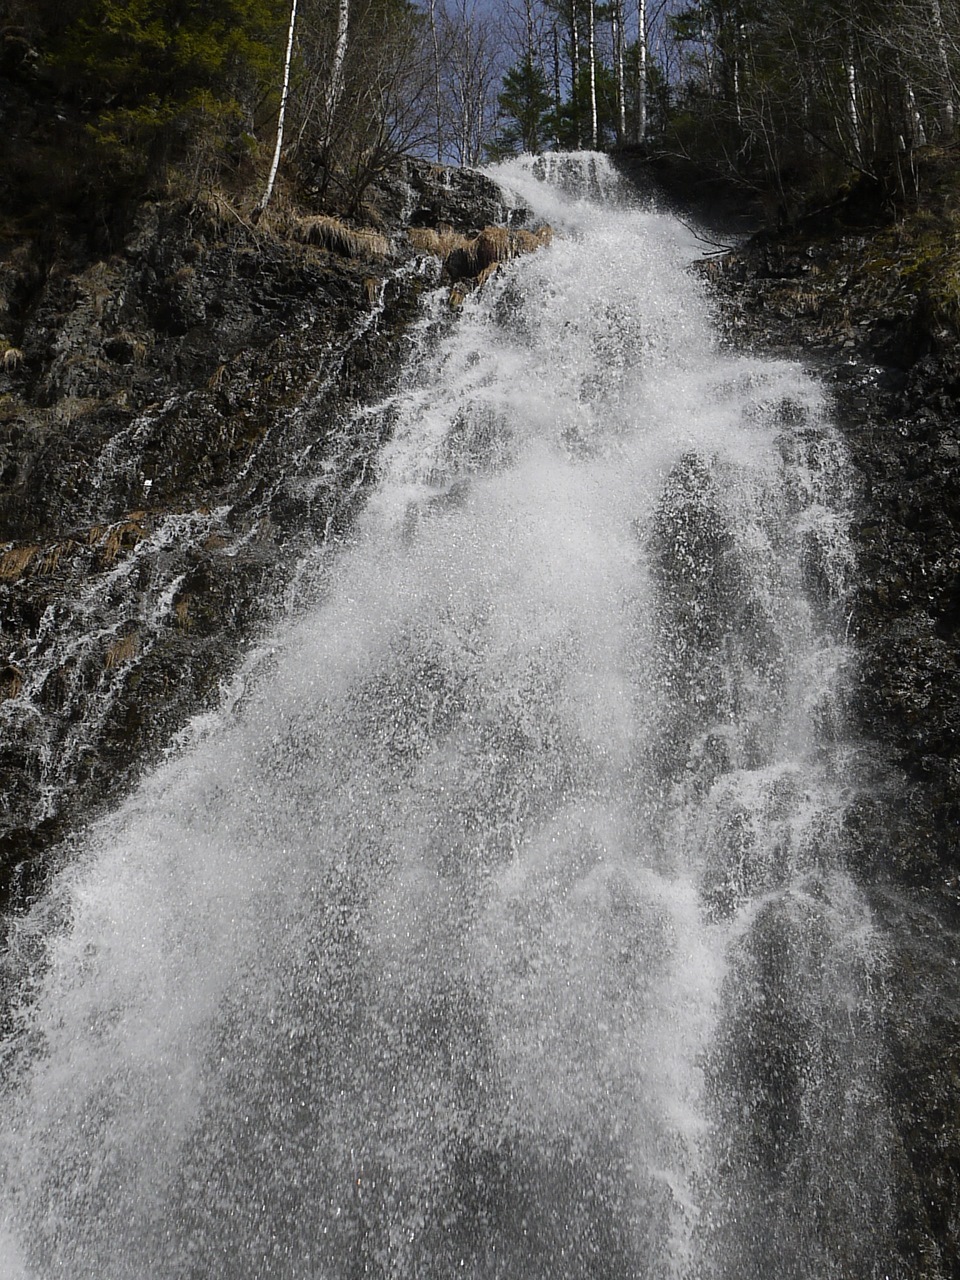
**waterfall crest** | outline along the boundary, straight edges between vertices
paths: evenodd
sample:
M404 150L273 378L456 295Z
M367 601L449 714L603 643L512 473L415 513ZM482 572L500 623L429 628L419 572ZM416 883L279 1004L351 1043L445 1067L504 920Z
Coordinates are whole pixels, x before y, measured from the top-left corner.
M819 387L793 364L724 353L690 262L692 233L658 211L614 203L603 156L513 162L496 173L558 227L552 247L503 267L449 327L430 323L402 390L376 409L393 425L377 485L350 546L327 568L317 605L280 623L242 696L94 831L42 903L16 925L7 967L23 993L2 1050L0 1271L24 1279L432 1277L836 1278L880 1274L888 1246L887 1126L877 1076L883 949L843 858L850 748L844 738L850 501L843 455Z

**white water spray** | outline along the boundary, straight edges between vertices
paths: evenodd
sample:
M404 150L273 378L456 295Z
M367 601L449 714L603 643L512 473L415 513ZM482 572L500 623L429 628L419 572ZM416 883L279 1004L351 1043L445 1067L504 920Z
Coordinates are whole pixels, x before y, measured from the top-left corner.
M888 1213L873 1001L878 949L867 910L844 868L843 610L850 570L843 457L817 387L792 365L721 354L700 288L688 273L690 235L666 216L566 196L519 165L499 175L542 203L561 232L551 248L502 269L381 409L395 423L377 489L316 610L277 628L271 667L195 746L157 772L89 842L15 934L8 965L24 994L3 1052L1 1271L22 1280L487 1277L799 1278L879 1275ZM591 156L564 165L603 186L606 162Z

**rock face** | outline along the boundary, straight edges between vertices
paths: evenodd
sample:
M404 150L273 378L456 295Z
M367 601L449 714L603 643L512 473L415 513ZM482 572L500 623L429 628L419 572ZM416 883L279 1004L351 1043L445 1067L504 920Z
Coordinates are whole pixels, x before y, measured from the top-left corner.
M881 249L874 236L857 234L759 239L703 267L718 291L730 341L802 354L830 386L860 488L860 518L854 533L859 552L860 582L850 626L861 656L851 729L861 735L871 764L851 813L850 832L877 916L887 927L890 949L883 978L887 996L888 1085L899 1124L897 1225L907 1275L939 1280L960 1274L960 970L957 965L960 924L960 757L957 752L960 712L960 340L892 264L872 270Z
M40 854L122 789L198 710L221 697L221 685L280 601L309 591L300 559L307 548L334 544L344 537L389 426L389 412L357 414L389 391L407 350L422 290L442 277L438 259L414 252L404 228L442 223L468 234L507 217L498 188L484 177L410 162L375 192L384 234L342 231L341 253L304 244L304 220L256 230L219 199L144 207L120 252L95 262L69 244L45 254L32 242L15 244L0 261L0 904L28 899L45 868Z

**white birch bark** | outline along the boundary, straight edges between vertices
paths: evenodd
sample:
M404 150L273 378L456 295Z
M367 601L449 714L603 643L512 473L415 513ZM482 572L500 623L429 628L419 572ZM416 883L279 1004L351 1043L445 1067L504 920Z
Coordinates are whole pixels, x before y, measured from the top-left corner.
M914 91L910 81L905 81L904 98L907 122L907 132L910 148L925 146L927 141L926 134L920 112L918 108Z
M636 142L642 144L645 140L647 129L647 25L646 0L638 0L638 19L636 69L637 87L637 103Z
M430 0L429 10L434 56L434 99L436 134L436 147L437 163L441 164L443 159L441 64L439 38L436 17L436 0Z
M332 64L325 96L324 144L328 147L332 136L334 117L342 94L345 59L347 54L350 0L339 0L337 15L337 26Z
M952 78L950 71L947 40L941 7L939 0L931 0L931 14L936 35L937 58L941 90L941 98L939 112L940 129L946 138L952 137L955 129L955 113Z
M254 220L258 219L267 207L272 195L281 156L286 108L289 94L289 85L297 10L297 0L292 0L284 67L283 82L278 116L276 144L266 187L263 195L254 212Z
M576 136L576 148L581 149L583 143L579 101L581 66L578 13L577 0L571 0L571 47L573 90L573 102Z
M847 110L849 129L855 157L859 162L862 158L862 154L858 102L858 91L856 65L850 52L845 65L845 69L847 93Z
M709 38L702 0L698 4L698 9L701 45L703 50L704 64L706 68L708 85L711 96L715 96L716 90L715 62L712 42Z
M561 86L560 47L559 34L556 24L552 27L553 63L554 115L554 145L556 150L560 150L560 139L559 132L562 102Z
M613 39L618 119L617 126L617 140L621 143L626 139L626 109L624 59L624 21L623 0L615 0L612 10Z
M598 120L596 82L596 46L595 13L595 0L588 0L588 46L591 122L591 146L593 150L597 150L598 144Z

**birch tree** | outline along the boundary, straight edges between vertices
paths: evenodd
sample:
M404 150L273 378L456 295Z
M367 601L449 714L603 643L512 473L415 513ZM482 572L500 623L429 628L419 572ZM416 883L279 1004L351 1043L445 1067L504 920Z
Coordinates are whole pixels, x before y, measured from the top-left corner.
M597 70L596 53L596 15L595 0L587 0L588 12L588 57L589 93L591 120L591 148L596 151L599 141L596 74Z
M461 165L474 166L478 164L494 132L497 112L497 92L501 77L499 42L487 16L473 0L456 0L453 8L443 8L440 17L440 44L444 52L442 67L443 83L443 119L449 145Z
M266 187L260 201L254 211L254 222L259 219L267 207L271 198L279 166L283 143L284 125L290 86L290 71L293 53L297 10L297 0L292 0L283 70L283 77L277 123L275 147Z
M640 145L646 140L647 128L648 49L647 38L647 13L646 0L638 0L637 9L636 65L635 70L637 99L635 141Z
M443 160L443 111L441 61L436 0L429 0L429 22L433 52L433 79L436 159L439 165Z
M625 58L624 49L625 42L624 25L624 7L623 0L613 0L610 11L611 17L614 70L616 93L616 134L618 143L626 140Z
M333 56L324 98L325 144L328 145L332 134L334 117L342 95L344 80L344 70L347 52L350 14L350 0L337 0L337 22Z
M580 104L580 92L582 65L581 60L579 22L579 7L578 0L570 0L569 16L570 20L571 76L571 94L574 119L576 148L580 149L583 145L582 124Z
M933 34L939 85L939 120L941 131L946 138L952 138L955 127L954 87L950 67L948 38L940 0L929 0L929 11Z

